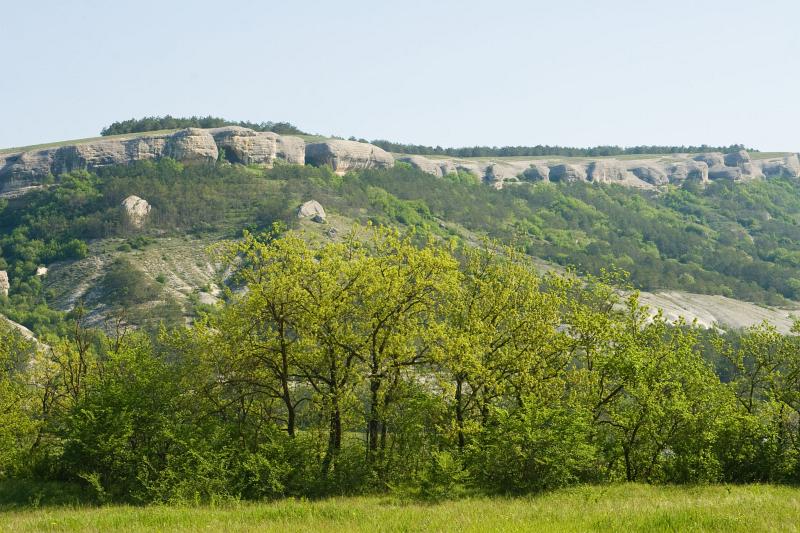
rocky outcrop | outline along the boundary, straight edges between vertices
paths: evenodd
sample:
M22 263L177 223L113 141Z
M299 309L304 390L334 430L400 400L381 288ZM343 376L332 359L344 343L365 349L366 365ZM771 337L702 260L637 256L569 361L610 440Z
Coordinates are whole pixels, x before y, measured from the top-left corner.
M325 222L327 217L323 207L317 200L311 200L302 204L298 210L298 218L309 218L316 222Z
M800 177L800 160L797 154L792 154L777 160L767 160L761 162L761 170L766 177L780 177L795 178Z
M546 164L537 162L532 162L527 169L522 172L521 177L523 180L536 182L540 181L549 182L550 169Z
M65 146L0 155L0 195L40 184L44 177L82 169L93 170L111 165L124 165L139 161L170 157L183 162L207 162L216 160L221 148L232 162L270 166L277 160L295 164L305 164L305 142L301 138L266 132L256 132L241 126L209 129L189 128L169 134L111 138Z
M218 148L212 135L206 130L195 128L188 128L175 133L169 140L166 147L165 155L179 161L191 162L196 161L215 161L218 156Z
M692 158L695 161L699 161L705 163L709 168L717 166L724 166L724 158L723 154L716 152L708 153L700 154Z
M144 227L151 209L151 207L147 201L135 195L130 195L122 201L121 206L124 222L130 227L136 229L140 229Z
M729 153L724 155L723 161L725 166L734 167L744 168L744 166L751 163L751 158L747 151L743 150L738 150L740 151Z
M688 180L697 180L701 182L708 182L708 173L709 167L704 161L687 160L689 161L681 161L670 164L667 168L667 174L670 182L682 182Z
M493 162L488 164L484 171L484 180L490 183L501 186L508 183L518 183L522 174L529 169L529 165L525 162L507 161L509 162Z
M625 181L629 178L628 171L619 161L612 159L603 159L591 162L588 166L587 176L590 181L601 183L607 183Z
M631 167L630 172L639 179L649 184L658 186L667 184L668 182L667 174L664 168L653 163L640 163Z
M9 279L6 271L0 271L0 295L4 296L8 296L10 287Z
M272 165L277 153L276 144L277 135L273 133L263 133L236 126L217 128L208 130L218 148L224 150L225 158L230 162L248 165L253 164Z
M733 181L742 179L742 169L735 167L716 166L709 168L708 176L710 180L729 180Z
M724 166L738 168L741 170L742 176L752 178L761 177L762 175L760 168L752 162L751 158L748 152L744 150L741 150L724 155Z
M341 174L354 170L376 168L388 168L394 165L394 159L392 155L380 148L371 144L345 140L331 140L307 144L305 150L305 158L307 163L316 166L329 165L334 172Z
M302 165L306 162L305 157L306 143L302 138L291 136L284 136L278 135L276 139L276 159L289 164L297 164Z
M458 169L452 161L446 160L431 159L420 155L401 156L397 160L410 165L414 168L433 175L437 177L442 177L451 174L456 174Z
M549 180L555 182L560 182L585 181L587 178L586 170L581 166L574 164L562 163L550 167Z
M92 170L108 166L169 157L185 162L207 162L216 160L221 152L229 162L270 167L275 163L328 165L340 175L352 170L390 167L395 163L392 155L373 144L343 140L331 140L306 144L302 138L255 131L242 127L232 126L212 129L189 128L169 134L115 137L59 147L0 154L0 198L12 198L46 186L45 177L79 169ZM505 159L435 158L418 155L403 155L399 160L415 168L438 177L465 171L496 188L525 181L589 181L647 188L692 180L705 182L710 179L743 180L764 177L800 178L800 161L797 154L753 160L745 149L730 153L672 154L636 160L622 160L611 157L595 158Z

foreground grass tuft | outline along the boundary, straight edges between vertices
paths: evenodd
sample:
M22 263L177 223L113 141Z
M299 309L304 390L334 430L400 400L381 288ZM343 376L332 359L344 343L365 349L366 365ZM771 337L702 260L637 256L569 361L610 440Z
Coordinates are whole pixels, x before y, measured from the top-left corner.
M529 498L477 498L433 504L406 503L390 498L370 497L338 498L315 502L288 500L271 503L243 503L217 507L113 506L92 508L58 507L9 511L0 515L0 531L313 531L317 532L352 531L455 531L459 532L508 531L797 531L800 526L800 488L758 485L742 486L662 487L633 484L578 487Z

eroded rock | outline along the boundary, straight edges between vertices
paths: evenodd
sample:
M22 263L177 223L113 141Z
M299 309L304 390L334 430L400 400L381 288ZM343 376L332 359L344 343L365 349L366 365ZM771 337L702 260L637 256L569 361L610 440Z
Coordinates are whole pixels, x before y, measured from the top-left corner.
M212 135L206 130L195 128L188 128L177 132L171 136L167 144L165 155L179 161L192 162L215 161L218 157L218 148Z
M703 182L708 182L708 173L709 167L705 162L701 161L690 160L672 163L667 169L667 175L670 182L682 182L686 180L697 180Z
M290 164L296 164L303 165L306 161L306 142L301 138L293 136L286 136L278 135L276 139L276 158Z
M604 183L624 181L629 178L627 169L617 160L613 159L603 159L589 163L587 175L589 180L595 182Z
M376 168L388 168L394 165L394 159L391 154L372 144L346 140L330 140L328 141L307 144L305 148L305 158L308 163L315 166L329 165L334 172L341 174L354 170Z
M230 162L248 165L253 164L272 166L277 153L276 144L277 134L258 133L245 127L232 126L230 127L216 128L209 130L217 146L225 151L226 159Z
M655 164L645 163L640 163L629 169L632 174L643 181L656 186L668 184L669 183L666 172L662 167Z
M410 155L397 158L400 161L406 163L419 170L433 175L437 177L441 177L445 174L441 165L440 162L418 155Z
M542 163L533 162L529 164L529 166L521 175L522 179L535 182L540 181L546 182L550 180L550 169L546 164Z
M148 217L151 210L150 204L146 200L134 195L132 195L124 199L121 205L123 214L123 218L130 227L137 229L143 228L146 223Z
M8 275L6 271L0 271L0 295L4 296L8 296L9 292L10 286Z
M692 158L695 161L699 161L703 162L710 168L717 166L724 166L724 157L722 153L715 152L700 154Z
M736 167L716 166L709 168L708 176L710 180L729 180L733 181L741 179L743 174L742 169Z
M585 181L587 178L586 170L582 166L564 163L565 164L558 164L550 167L549 177L550 181L557 182Z
M309 218L316 222L325 222L327 217L323 207L317 200L309 200L301 205L298 211L298 218Z
M797 154L792 154L790 155L778 160L763 161L761 164L761 169L764 175L771 178L778 177L795 178L800 177L800 160Z

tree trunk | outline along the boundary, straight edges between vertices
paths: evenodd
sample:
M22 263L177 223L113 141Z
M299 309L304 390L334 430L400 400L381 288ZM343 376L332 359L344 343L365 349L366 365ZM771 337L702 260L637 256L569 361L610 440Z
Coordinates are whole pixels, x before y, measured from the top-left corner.
M322 463L323 473L330 472L331 466L335 466L337 456L341 448L342 432L341 419L341 415L338 403L338 399L334 398L330 418L329 435L328 446Z
M282 399L287 411L287 432L290 437L295 438L295 433L296 417L295 406L292 400L291 392L289 386L289 379L288 356L285 350L282 350L282 374L281 378L282 394Z
M368 425L368 443L369 459L372 460L374 455L378 448L379 432L380 428L379 411L378 405L379 401L378 393L381 385L381 381L378 375L379 370L377 362L373 356L372 373L370 380L370 409Z
M459 451L462 452L465 446L464 423L463 402L463 378L459 375L456 379L455 404L456 418L458 430L458 443Z

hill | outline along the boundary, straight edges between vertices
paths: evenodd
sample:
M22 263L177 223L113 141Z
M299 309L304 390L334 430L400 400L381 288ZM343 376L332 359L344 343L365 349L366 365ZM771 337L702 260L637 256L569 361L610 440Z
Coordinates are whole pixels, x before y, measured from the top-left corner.
M439 159L438 173L366 143L336 139L317 140L229 126L120 137L5 155L0 220L0 316L0 371L0 478L98 503L210 502L381 493L414 500L543 492L578 483L796 482L800 477L797 442L800 337L789 335L800 294L800 181L791 175L793 156L753 158L747 153L527 160ZM30 342L15 324L28 327L42 343ZM636 177L642 167L667 181ZM678 166L701 172L675 179ZM500 168L523 168L519 175L500 174ZM698 318L696 328L680 317Z
M603 158L522 159L518 158L397 158L365 143L336 140L309 140L233 127L213 129L126 135L7 154L0 175L4 199L0 213L0 270L8 270L11 279L10 298L1 308L9 317L41 333L79 303L87 307L93 324L102 324L115 309L126 308L134 324L147 317L174 323L192 319L203 306L215 302L226 281L205 250L218 239L238 236L243 229L260 230L277 221L323 234L323 227L295 217L296 206L310 198L321 201L342 235L350 225L371 222L416 229L442 238L475 241L485 236L518 246L544 263L596 275L609 268L628 270L633 287L657 294L649 302L689 317L698 317L703 324L744 325L766 318L786 330L800 294L800 236L797 229L800 205L792 155L781 154L683 155L635 155L633 159ZM681 165L713 169L728 162L737 179L706 179L706 175L654 185L635 176L644 167L653 175ZM145 199L154 209L143 229L126 226L120 203L131 194ZM111 273L147 289L122 299L109 286ZM742 304L736 312L718 313L719 304L704 295L786 308L769 310ZM555 181L554 172L578 176ZM35 275L41 265L49 269L46 276ZM318 166L296 166L306 160Z

